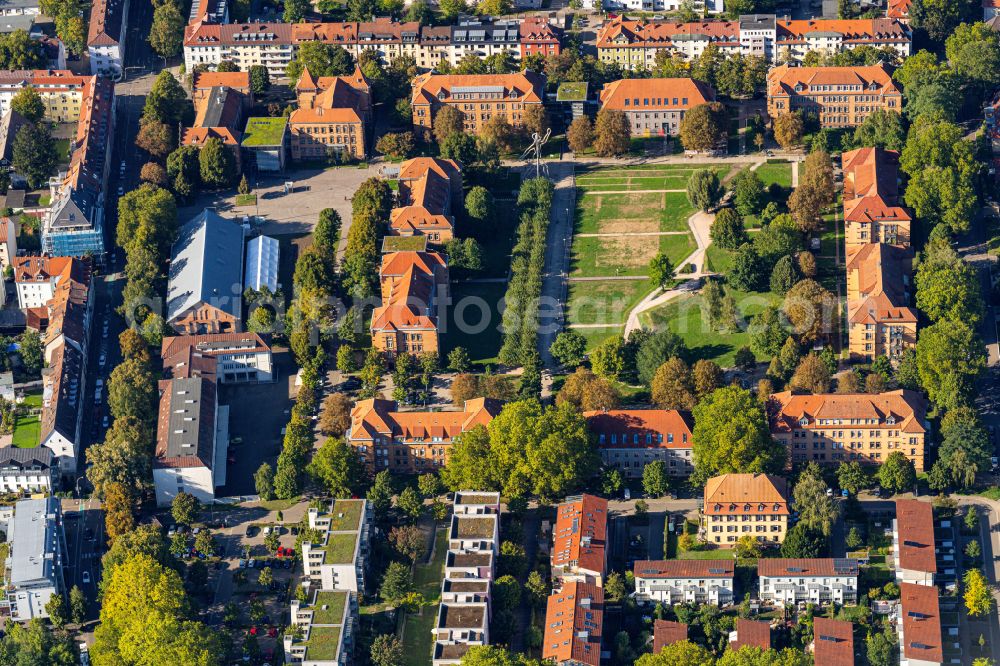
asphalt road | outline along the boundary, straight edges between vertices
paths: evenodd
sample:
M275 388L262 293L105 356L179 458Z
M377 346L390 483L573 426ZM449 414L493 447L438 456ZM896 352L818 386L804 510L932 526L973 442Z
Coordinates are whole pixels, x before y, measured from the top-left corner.
M97 618L99 607L96 596L97 588L100 577L100 559L103 554L104 526L103 511L98 508L98 502L91 500L80 501L73 499L64 499L62 505L67 551L67 566L63 567L64 582L68 589L78 585L84 592L88 601L88 620ZM83 579L85 571L89 576L91 582L85 583Z

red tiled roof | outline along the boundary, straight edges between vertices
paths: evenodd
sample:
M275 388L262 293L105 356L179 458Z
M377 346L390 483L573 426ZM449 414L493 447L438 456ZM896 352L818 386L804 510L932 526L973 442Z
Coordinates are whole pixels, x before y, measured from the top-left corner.
M445 75L430 73L417 76L412 83L413 90L412 101L414 105L435 103L441 95L448 100L452 95L452 90L457 87L501 87L506 98L513 90L517 92L518 103L542 103L543 78L529 70L520 73L500 74Z
M814 661L819 666L855 666L853 631L853 623L816 616L814 620Z
M730 642L730 649L735 651L745 646L756 646L768 651L771 647L770 625L766 622L747 620L749 619L738 618L736 627L737 637L736 641Z
M758 562L758 575L762 577L774 577L857 576L859 571L857 559L810 558L785 559L779 558L761 558Z
M603 575L606 559L605 555L608 513L608 501L602 498L586 494L560 504L557 508L557 516L553 537L552 566L566 566L576 561L576 568L597 572Z
M908 660L932 663L943 663L942 631L939 610L939 592L937 587L919 585L908 583L900 583L900 615L903 625L903 641L900 647L902 656Z
M705 486L703 511L707 515L789 515L787 481L780 477L763 474L727 474L710 478Z
M903 569L933 573L937 572L936 563L933 512L931 504L916 500L906 499L896 501L896 526L899 542L899 563Z
M735 561L731 559L719 559L717 560L651 560L635 561L632 574L637 578L734 578Z
M769 70L767 77L768 97L787 96L800 93L796 91L796 86L802 86L804 95L810 93L814 86L827 85L858 85L863 89L851 92L858 95L887 94L900 94L887 69L883 65L836 67L791 67L787 65L780 65Z
M599 666L601 662L601 649L603 622L603 589L597 585L573 582L564 585L561 591L548 596L542 654L543 658L557 663L572 662L589 666Z
M847 420L863 420L857 426L872 429L889 429L915 433L924 433L925 429L922 423L926 412L927 401L918 393L903 389L877 394L794 394L788 391L772 394L770 402L773 407L771 422L773 432L788 432L804 428L843 428ZM838 423L821 424L821 420L842 421Z
M378 437L399 439L411 442L418 438L440 437L445 440L449 440L479 425L487 425L500 412L500 404L496 401L485 397L466 400L463 411L451 411L429 412L425 411L399 412L394 401L375 399L357 401L351 413L351 425L348 438L352 441L370 441Z
M626 447L684 449L692 448L693 419L690 413L676 410L646 409L644 410L612 410L584 412L588 430L598 438L598 447L603 448ZM619 443L611 444L611 434L615 434ZM599 438L601 434L606 435L602 443ZM649 434L651 442L647 443L646 438Z
M654 623L654 629L653 636L654 640L653 647L653 654L659 654L662 649L669 645L686 640L688 636L688 625L683 623L656 619Z
M625 111L644 109L689 109L714 100L715 94L711 87L704 83L690 78L656 78L652 79L622 79L606 84L600 94L601 107Z
M206 71L202 72L195 72L193 75L193 83L192 88L195 90L206 90L215 87L227 87L239 90L249 90L250 85L249 72L227 72Z

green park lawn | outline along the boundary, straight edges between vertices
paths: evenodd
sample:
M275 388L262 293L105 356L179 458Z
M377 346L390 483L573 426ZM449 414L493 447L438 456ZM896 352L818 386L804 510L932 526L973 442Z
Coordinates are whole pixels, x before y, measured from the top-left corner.
M455 347L463 347L468 352L473 363L482 365L496 364L499 351L502 344L502 334L499 329L502 323L498 306L506 293L507 283L477 283L459 282L451 285L452 304L447 310L447 328L443 336L445 351L443 357Z
M578 281L569 283L567 319L571 324L624 324L630 311L653 289L653 284L644 280L610 280L606 281Z
M760 166L755 172L766 186L773 184L777 184L784 188L790 188L792 184L792 169L794 165L788 162L769 162Z
M666 192L662 193L639 192L630 194L585 194L577 198L575 234L592 234L597 233L616 234L620 233L688 231L687 219L696 211L687 201L686 193Z
M645 276L648 272L649 261L660 251L668 257L676 267L697 248L691 233L653 237L645 236L592 237L575 238L571 252L571 277ZM658 242L651 242L653 238L658 238Z
M576 328L571 330L581 335L586 339L588 352L592 351L608 338L618 335L622 335L624 331L624 325L612 326L594 328Z
M640 321L644 327L657 329L665 326L679 335L690 350L693 358L713 360L723 367L733 367L735 354L738 349L749 344L749 336L745 330L733 333L710 329L703 318L701 308L703 298L701 293L681 297L640 315ZM731 290L736 300L738 309L745 323L770 304L778 305L782 297L770 292L752 293ZM758 361L770 360L758 357Z
M437 530L434 553L430 563L419 563L415 565L413 575L414 591L422 595L425 600L432 603L422 607L419 614L408 614L405 619L403 636L404 662L405 666L426 666L430 661L433 647L432 634L437 615L440 590L448 544L448 529L444 527Z

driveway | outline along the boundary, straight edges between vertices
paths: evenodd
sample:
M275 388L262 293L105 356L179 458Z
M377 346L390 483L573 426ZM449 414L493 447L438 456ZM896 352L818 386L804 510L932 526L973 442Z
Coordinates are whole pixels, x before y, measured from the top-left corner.
M290 415L292 385L294 381L294 365L289 351L276 351L273 356L276 379L273 383L226 385L221 386L220 401L230 407L229 426L231 439L242 438L242 444L230 444L230 456L235 457L235 462L227 465L227 483L219 489L218 495L224 497L256 495L253 475L263 462L269 462L274 467L282 445L281 429L287 425Z
M563 312L566 302L568 266L573 230L573 213L576 205L574 166L573 162L548 163L550 178L555 184L550 222L547 235L547 243L538 322L539 329L538 346L544 367L551 371L555 368L555 362L548 350L562 328Z
M257 206L235 207L235 190L229 189L219 192L209 192L200 194L192 204L178 210L178 218L182 223L208 207L212 207L225 217L234 218L252 214L264 219L261 233L277 235L311 233L322 209L335 208L342 218L340 253L344 251L351 220L351 199L362 182L379 174L380 164L362 168L349 166L323 169L291 169L282 174L248 176L250 186L257 195ZM284 194L285 181L292 181L295 192Z

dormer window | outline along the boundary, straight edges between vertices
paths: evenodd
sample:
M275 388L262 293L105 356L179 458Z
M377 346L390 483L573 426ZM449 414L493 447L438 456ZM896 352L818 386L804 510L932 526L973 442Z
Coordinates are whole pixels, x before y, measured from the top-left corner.
M800 426L804 427L808 425L809 421L807 417L801 417L798 422Z
M896 419L893 415L889 415L886 420L887 424L891 425L896 423Z
M801 83L797 83L795 86L795 91L800 93L804 91L804 87Z

